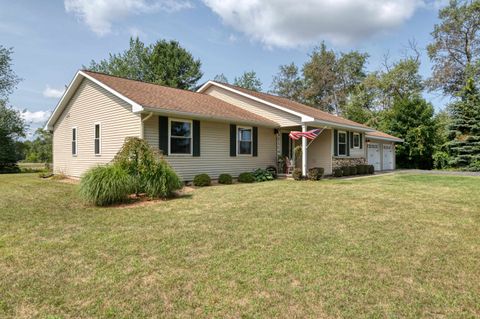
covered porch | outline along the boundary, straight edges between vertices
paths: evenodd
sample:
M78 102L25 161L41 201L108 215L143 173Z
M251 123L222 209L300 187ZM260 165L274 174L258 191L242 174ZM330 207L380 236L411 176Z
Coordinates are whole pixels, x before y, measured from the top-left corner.
M324 126L310 126L305 125L301 126L282 127L278 130L277 141L277 168L280 176L288 176L292 172L287 172L288 161L291 162L294 168L302 169L302 175L305 176L310 168L319 167L323 168L326 176L332 174L333 137L333 128ZM295 141L289 137L289 132L294 131L304 132L319 128L320 132L317 137L311 140L303 137Z

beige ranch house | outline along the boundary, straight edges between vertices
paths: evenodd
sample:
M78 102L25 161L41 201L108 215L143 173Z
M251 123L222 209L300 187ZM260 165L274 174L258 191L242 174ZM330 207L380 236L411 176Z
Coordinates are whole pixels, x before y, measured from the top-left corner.
M350 164L368 163L374 165L376 171L395 169L395 144L403 140L366 126L278 96L257 92L218 82L208 81L195 92L177 89L86 71L78 71L46 124L46 129L53 131L53 172L79 178L88 168L110 162L122 146L126 137L142 137L153 147L159 150L184 181L191 181L196 174L207 173L214 179L224 172L236 176L243 172L277 165L279 156L294 157L294 148L300 144L303 157L295 163L305 174L310 167L323 167L326 175L332 174L334 168ZM317 127L322 131L316 139L292 141L288 136L290 131L306 131Z

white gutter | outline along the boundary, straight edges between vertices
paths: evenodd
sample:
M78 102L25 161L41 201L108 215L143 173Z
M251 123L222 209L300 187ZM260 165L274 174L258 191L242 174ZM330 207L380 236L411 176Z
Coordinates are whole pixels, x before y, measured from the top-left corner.
M394 138L396 139L386 137L382 137L372 136L367 134L365 137L369 139L376 140L389 141L393 142L397 142L401 143L405 141L404 140L399 138Z
M153 116L153 112L150 112L146 117L141 120L141 129L140 136L143 140L144 136L144 122L146 121Z
M316 120L312 121L310 121L305 124L309 124L318 125L322 126L327 125L333 127L333 128L350 129L362 132L373 132L377 130L371 128L358 126L342 124L337 123L328 121Z

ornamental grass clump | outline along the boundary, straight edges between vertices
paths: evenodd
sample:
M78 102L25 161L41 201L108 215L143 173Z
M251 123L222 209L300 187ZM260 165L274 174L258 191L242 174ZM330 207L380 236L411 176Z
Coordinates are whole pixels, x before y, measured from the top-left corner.
M128 196L135 190L136 182L134 178L126 171L118 165L112 164L95 167L87 171L82 178L80 184L80 195L85 201L98 206L103 206L126 202L128 200Z
M141 188L146 194L148 196L152 198L168 198L173 196L175 191L182 188L182 183L178 176L168 163L165 160L161 159L153 163L148 171L141 175Z

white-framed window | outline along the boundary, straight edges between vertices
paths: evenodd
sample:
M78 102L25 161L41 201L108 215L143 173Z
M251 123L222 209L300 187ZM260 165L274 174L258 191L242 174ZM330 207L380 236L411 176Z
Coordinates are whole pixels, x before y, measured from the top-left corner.
M71 148L72 156L76 156L77 154L77 142L78 140L77 127L72 127L71 144Z
M174 119L169 119L169 154L192 155L192 120Z
M347 133L344 131L339 131L338 134L338 155L341 156L346 156L347 154Z
M252 155L252 127L248 127L238 126L237 129L237 154L240 155Z
M358 133L353 133L353 147L356 148L360 148L360 134Z
M101 123L95 123L94 126L94 151L95 155L101 155Z

